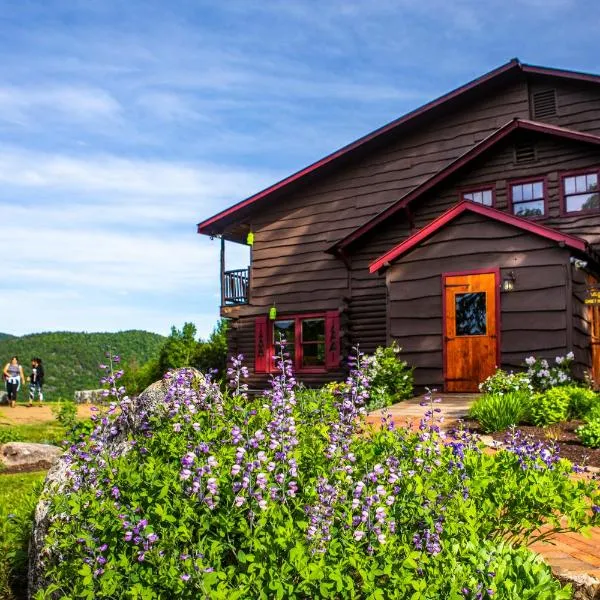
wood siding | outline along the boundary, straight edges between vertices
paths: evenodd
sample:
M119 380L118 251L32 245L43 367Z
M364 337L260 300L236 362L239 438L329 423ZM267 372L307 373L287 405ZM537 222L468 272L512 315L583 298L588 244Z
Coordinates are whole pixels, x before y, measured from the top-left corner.
M235 322L230 335L230 351L244 354L252 367L254 348L254 316L266 314L269 306L276 304L279 314L334 310L342 310L343 347L347 350L356 342L367 353L390 340L391 328L399 326L388 319L386 308L388 291L385 276L369 275L368 264L414 232L406 215L401 214L383 224L354 247L346 262L325 253L326 249L513 118L530 118L530 99L533 92L551 87L557 90L558 115L543 120L558 125L600 134L600 90L597 86L524 75L521 80L436 119L404 135L368 156L313 181L305 187L256 212L248 223L255 235L251 271L250 304L229 311ZM422 227L458 201L458 188L492 183L495 187L498 208L507 210L507 179L548 173L548 185L550 217L542 223L583 237L600 248L600 214L560 216L558 171L600 165L600 152L585 145L535 135L537 158L535 163L514 165L513 139L483 157L438 189L417 201L412 208L414 227ZM509 318L508 339L517 338L518 312ZM557 309L554 322L567 330L566 316ZM416 327L424 324L428 317L410 316ZM339 374L315 377L315 384L322 379L338 378ZM251 385L265 383L266 375L252 380ZM520 252L524 259L529 251L526 244ZM573 330L574 342L585 344ZM433 350L425 350L423 360L427 360ZM423 306L425 314L430 308L428 299ZM529 258L537 261L537 250ZM423 286L432 285L424 278ZM573 298L573 312L578 303Z
M566 319L569 252L553 242L504 224L473 214L466 214L459 217L394 264L388 269L386 278L389 289L389 310L390 334L403 349L403 358L416 367L414 380L418 386L443 386L442 273L501 267L501 277L512 271L516 274L516 283L514 292L500 294L500 336L502 368L513 369L521 367L526 356L533 354L550 358L567 352L570 325Z

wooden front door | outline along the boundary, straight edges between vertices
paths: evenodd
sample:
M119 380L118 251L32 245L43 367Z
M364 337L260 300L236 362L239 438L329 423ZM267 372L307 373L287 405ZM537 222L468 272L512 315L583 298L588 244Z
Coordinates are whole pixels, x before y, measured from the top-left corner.
M487 272L444 276L444 299L445 303L444 330L445 392L478 392L478 384L494 373L497 364L498 334L497 312L498 292L498 284L495 272Z

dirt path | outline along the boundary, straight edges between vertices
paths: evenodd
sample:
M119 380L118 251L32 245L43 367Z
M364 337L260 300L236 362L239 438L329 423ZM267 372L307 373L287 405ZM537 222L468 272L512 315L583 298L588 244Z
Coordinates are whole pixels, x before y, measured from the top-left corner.
M0 425L8 425L39 424L54 421L55 419L50 407L56 405L52 404L44 404L41 406L35 405L32 407L28 407L24 404L18 404L14 408L4 405L0 405ZM77 406L77 410L79 418L87 418L92 414L90 410L91 404L83 404Z

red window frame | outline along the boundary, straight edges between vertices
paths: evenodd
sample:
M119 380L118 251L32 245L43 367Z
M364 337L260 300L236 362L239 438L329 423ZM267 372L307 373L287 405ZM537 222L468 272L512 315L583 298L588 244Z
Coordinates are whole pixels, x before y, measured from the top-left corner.
M560 196L560 202L561 216L577 214L591 214L600 212L600 208L574 211L568 211L566 204L567 196L578 194L566 194L565 191L564 181L566 178L584 175L591 175L596 174L600 185L600 167L589 167L589 168L567 171L562 172L559 174Z
M458 193L459 197L459 201L468 201L485 206L489 208L496 208L496 187L493 183L488 185L471 186L463 188L459 188ZM487 191L491 191L492 205L487 205L482 203L478 203L472 200L465 198L465 194L480 192L484 192Z
M268 347L266 352L267 360L265 372L272 373L277 371L276 360L276 348L273 334L275 321L294 321L295 345L294 357L290 357L293 363L294 372L303 374L318 373L324 373L336 369L339 365L339 348L340 342L339 315L337 311L320 312L299 314L279 314L276 319L267 321L267 335ZM324 366L302 367L303 357L302 320L323 319L325 331L325 362ZM331 338L332 332L335 338L332 342ZM333 344L333 351L329 346Z
M548 218L548 195L547 176L535 176L531 177L507 180L507 188L508 210L513 216L530 220L542 220ZM513 190L513 186L531 183L538 183L542 183L543 195L543 204L544 210L543 215L537 216L522 216L514 213ZM515 204L521 204L529 201L520 201Z

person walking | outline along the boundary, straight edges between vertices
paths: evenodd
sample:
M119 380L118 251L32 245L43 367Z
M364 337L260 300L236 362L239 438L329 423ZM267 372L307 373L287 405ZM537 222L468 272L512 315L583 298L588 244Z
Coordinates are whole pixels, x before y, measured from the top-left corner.
M21 383L25 381L25 378L22 367L19 363L17 356L13 356L5 366L3 372L6 382L6 386L8 397L8 402L11 407L15 407L17 398L17 393L20 387Z
M44 371L41 358L31 358L32 373L29 379L30 383L29 392L29 401L28 406L33 406L33 402L37 393L39 405L37 406L42 406L43 398L43 393Z

